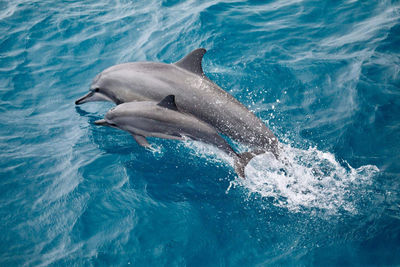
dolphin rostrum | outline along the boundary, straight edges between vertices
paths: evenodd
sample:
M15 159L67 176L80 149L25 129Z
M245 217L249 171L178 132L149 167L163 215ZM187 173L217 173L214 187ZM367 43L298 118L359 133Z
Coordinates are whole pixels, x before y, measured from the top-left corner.
M95 124L117 128L129 132L134 138L139 145L148 148L152 148L145 137L154 137L179 140L190 139L195 140L214 145L226 153L234 158L235 166L235 170L240 177L244 178L244 169L246 165L256 154L247 152L240 154L236 153L224 138L223 139L213 127L189 114L180 112L177 109L174 95L169 95L159 103L151 101L130 102L121 104L109 110L103 119L95 121Z
M278 154L278 141L274 134L268 129L262 121L231 95L222 89L205 76L201 63L206 50L200 48L193 51L179 61L173 64L169 64L153 62L135 62L116 65L109 68L97 75L91 85L89 93L76 101L77 105L87 102L96 101L111 101L118 104L135 101L160 101L168 95L175 95L177 108L181 111L190 114L216 128L218 132L234 140L250 146L257 151L271 151L277 158Z

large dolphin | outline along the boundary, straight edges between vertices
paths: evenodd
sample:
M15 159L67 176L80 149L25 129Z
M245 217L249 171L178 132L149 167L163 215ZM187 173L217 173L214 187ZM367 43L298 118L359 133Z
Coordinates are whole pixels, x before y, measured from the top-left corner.
M244 169L246 165L255 154L247 152L240 154L236 153L228 143L218 133L213 127L191 115L186 113L179 112L175 102L175 96L169 95L159 103L151 101L130 102L121 104L113 108L106 113L105 118L94 122L98 125L108 126L121 129L130 133L139 145L147 148L151 147L146 138L147 137L155 137L169 139L182 140L186 138L203 142L214 145L234 158L235 162L235 170L240 177L244 178Z
M89 93L76 101L77 105L87 102L96 101L111 101L118 104L135 101L154 101L158 102L168 95L175 95L177 106L179 110L190 114L216 128L220 133L249 146L258 151L270 151L278 157L278 141L274 134L266 127L264 123L236 99L205 76L201 63L206 50L200 48L195 50L179 61L173 64L169 64L153 62L135 62L116 65L109 68L97 75L91 85Z

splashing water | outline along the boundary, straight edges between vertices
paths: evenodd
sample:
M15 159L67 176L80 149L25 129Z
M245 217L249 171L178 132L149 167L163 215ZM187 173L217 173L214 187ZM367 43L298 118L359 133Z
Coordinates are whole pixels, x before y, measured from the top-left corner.
M322 211L326 214L337 214L341 211L357 214L357 195L359 191L371 185L374 177L380 170L372 164L354 168L345 162L340 163L332 153L319 151L315 146L304 150L281 143L281 160L277 160L272 153L267 153L257 156L250 161L246 168L246 179L238 178L230 183L227 194L233 186L239 186L246 189L249 196L257 194L264 198L272 199L274 205L286 208L294 213L314 209ZM199 142L186 141L181 144L190 149L195 156L202 157L215 164L225 162L233 166L233 159L216 148Z
M249 194L257 193L263 197L273 199L274 206L285 207L290 210L297 212L308 209L316 209L323 210L330 214L336 214L339 210L343 210L353 213L357 213L356 206L353 197L359 189L372 183L372 178L379 170L376 166L370 165L366 165L355 169L346 163L340 164L331 153L319 151L315 148L311 148L304 150L292 147L289 145L282 145L281 156L284 160L278 160L270 153L266 153L256 157L252 160L246 168L246 179L237 179L231 183L231 186L239 185L244 187L248 190Z

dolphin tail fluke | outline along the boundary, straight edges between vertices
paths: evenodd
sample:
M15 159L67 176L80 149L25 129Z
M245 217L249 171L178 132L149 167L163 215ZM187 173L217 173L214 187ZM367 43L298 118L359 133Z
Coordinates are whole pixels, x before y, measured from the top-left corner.
M258 155L265 153L265 151L260 151L262 150L258 151L246 152L240 154L239 153L237 157L235 157L234 165L235 171L238 175L241 178L245 178L245 168L247 165L251 160L253 158Z

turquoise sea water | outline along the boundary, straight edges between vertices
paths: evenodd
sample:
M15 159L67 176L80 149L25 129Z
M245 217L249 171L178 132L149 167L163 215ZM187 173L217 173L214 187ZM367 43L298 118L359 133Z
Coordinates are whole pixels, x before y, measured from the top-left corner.
M0 3L0 266L81 266L239 266L292 265L306 266L349 265L400 265L400 3L396 1L304 1L294 0L272 1L118 1L96 0L83 1L15 0ZM149 61L174 62L199 46L208 49L202 65L207 76L242 102L269 126L283 144L282 152L291 162L286 174L281 173L279 163L267 154L255 158L246 169L247 179L241 180L234 174L231 159L216 149L204 144L151 139L158 151L150 152L137 145L129 134L115 129L95 126L93 122L104 115L112 103L90 103L75 107L74 100L86 93L94 76L109 66L130 61Z

